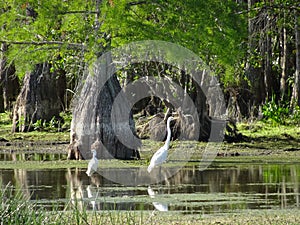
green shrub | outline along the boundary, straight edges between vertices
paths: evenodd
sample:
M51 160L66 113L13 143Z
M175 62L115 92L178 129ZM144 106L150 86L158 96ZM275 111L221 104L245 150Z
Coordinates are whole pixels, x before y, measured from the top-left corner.
M289 116L290 112L290 108L284 103L276 103L276 102L273 96L271 100L272 101L265 102L267 103L263 106L262 111L264 118L265 121L270 121L274 124L272 125L279 124L281 125L286 124L286 121Z
M296 106L295 108L291 108L290 104L287 102L282 102L276 103L276 101L272 97L271 101L266 102L262 109L263 117L263 118L265 122L270 122L274 125L282 125L295 124L299 124L300 120L300 107Z

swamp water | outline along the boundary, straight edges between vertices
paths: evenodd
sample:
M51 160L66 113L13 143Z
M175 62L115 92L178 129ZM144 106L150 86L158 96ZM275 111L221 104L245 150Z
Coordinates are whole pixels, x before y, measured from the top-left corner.
M300 209L300 164L258 164L238 163L234 164L224 163L214 163L206 170L200 172L197 166L187 166L183 168L173 176L159 183L148 185L129 186L116 183L96 173L90 178L85 173L85 169L80 168L35 170L15 169L0 169L0 181L3 189L8 183L21 190L23 194L42 207L49 209L56 208L60 210L67 209L74 203L79 207L85 207L89 210L146 210L175 211L188 214L195 213L207 214L239 212L244 210L271 209ZM113 176L117 174L124 177L128 176L128 168L111 168L107 169L101 168L102 172ZM138 170L138 168L130 168L130 170Z

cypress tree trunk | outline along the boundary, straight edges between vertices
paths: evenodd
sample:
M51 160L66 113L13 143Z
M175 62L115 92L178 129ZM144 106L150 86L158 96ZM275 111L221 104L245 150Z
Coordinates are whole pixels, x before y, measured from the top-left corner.
M13 106L13 103L16 99L19 93L20 89L19 79L18 78L15 74L15 67L13 63L9 65L8 65L6 57L4 54L8 49L7 45L6 43L2 43L0 49L0 91L1 95L0 100L0 112L2 107L2 111L7 110L11 111Z
M2 85L2 81L0 79L0 113L1 113L5 112L4 107L3 91Z
M261 66L255 66L251 64L250 59L248 59L246 66L246 75L249 80L251 84L250 90L253 95L253 105L256 106L260 105L265 99L265 95L264 78ZM257 29L257 24L259 24L260 20L260 18L253 18L250 14L251 10L253 6L257 1L255 0L248 0L248 9L249 13L248 17L248 57L250 58L259 47L259 43L257 39L257 35L255 29Z
M287 38L286 29L285 26L282 30L282 33L280 37L281 41L281 73L280 86L281 100L287 100L287 82L286 84L287 76L287 71L286 67L287 61Z
M5 65L3 61L3 44L1 45L0 58L0 111L1 113L5 111L4 106L4 100L3 91L4 81L4 77L2 76Z
M293 87L292 100L291 102L295 108L295 106L300 106L300 38L299 23L298 14L297 10L294 10L295 26L294 25L295 32L295 36L296 54L296 61L295 66L296 68L294 76L294 85Z
M276 79L274 75L273 77L271 73L272 72L271 57L272 52L271 45L272 45L270 36L267 34L266 33L263 42L263 52L262 54L264 57L263 71L264 77L264 83L266 99L268 100L272 98L273 93L275 89L273 84L277 83L273 81ZM268 26L268 24L264 25L267 26Z
M120 141L120 135L117 135L113 126L111 113L114 100L121 90L120 84L114 72L115 68L114 68L110 54L106 54L100 59L104 59L94 64L93 70L89 72L83 80L82 86L78 90L78 94L73 103L73 114L71 126L71 141L69 151L69 159L78 159L78 157L72 157L77 150L83 158L90 158L91 156L90 150L93 144L97 151L97 157L104 159L112 158L125 159L130 159L139 158L139 152L137 150L141 143L131 139L135 132L135 127L132 113L129 114L125 122L129 123L130 131L126 130L127 129L122 130L122 124L117 124L121 129L121 135L128 138L127 139L132 145L128 146ZM120 114L130 112L130 110L123 110L121 108ZM75 142L76 149L72 148ZM124 102L127 102L124 97Z
M62 108L63 104L63 99L60 97L64 95L66 85L65 82L66 81L64 73L50 73L50 65L47 63L36 64L34 71L25 75L24 82L21 92L17 98L13 113L13 123L12 132L23 132L30 131L34 128L33 124L39 120L46 121L50 121L54 117L58 118Z

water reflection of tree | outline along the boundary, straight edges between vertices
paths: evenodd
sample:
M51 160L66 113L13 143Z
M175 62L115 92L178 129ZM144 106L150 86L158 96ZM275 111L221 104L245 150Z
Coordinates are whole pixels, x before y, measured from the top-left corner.
M66 175L66 179L69 184L68 186L70 187L70 198L72 205L78 207L78 209L83 210L83 199L84 193L82 185L81 173L79 169L75 167L75 171L69 168L68 167Z
M291 171L291 181L293 184L294 193L296 205L298 207L300 206L299 201L300 203L300 199L299 195L300 197L299 186L299 173L296 172L298 172L297 169L296 165L292 165L291 168L290 173Z
M300 169L299 165L254 165L234 165L231 167L212 167L200 172L196 166L192 167L184 168L170 178L166 178L173 174L172 168L162 168L162 176L165 177L164 181L153 186L154 190L162 189L164 194L183 193L241 193L247 195L255 194L256 198L260 198L257 203L267 206L276 204L283 207L293 206L300 207L299 184ZM36 170L16 169L3 171L0 175L0 179L3 185L10 183L17 188L22 190L25 196L32 199L54 199L69 198L72 202L80 207L84 206L83 202L96 200L97 205L96 209L112 209L111 205L104 203L100 203L100 199L105 199L105 197L115 197L143 195L147 194L147 187L143 190L140 188L134 189L132 188L128 189L119 184L109 180L97 173L89 179L86 175L83 169L73 169L63 170ZM127 202L118 204L119 209L136 209L138 206L134 203ZM119 176L128 177L139 172L139 168L135 173L133 169L125 170ZM93 198L88 198L86 187L90 184ZM112 169L108 169L109 173L116 174L116 170ZM173 206L169 205L171 211Z
M264 195L264 204L267 205L274 200L276 196L283 208L287 207L288 203L293 198L297 207L299 207L300 202L299 191L299 167L295 165L236 165L229 168L211 168L200 172L196 166L181 170L171 178L167 180L170 186L176 187L176 186L180 187L180 184L194 184L190 186L185 186L185 192L190 193L200 192L201 193L247 193L255 193ZM178 187L176 191L180 192ZM294 197L288 197L292 195Z
M264 167L264 171L263 176L265 184L266 191L265 192L265 199L271 201L275 199L274 193L277 193L277 198L281 205L281 208L286 208L289 202L299 207L299 183L298 179L300 170L299 166L293 165L284 164L282 165L279 164L275 165L269 165Z
M97 173L92 174L91 177L87 177L85 171L76 167L75 169L68 169L66 174L66 178L70 192L69 196L66 197L71 199L72 207L78 207L81 211L85 207L90 208L94 210L101 210L101 203L98 198L102 195L99 192L99 187L104 184L103 180L104 178ZM85 203L89 203L86 206Z
M14 169L15 184L16 188L22 190L23 196L28 199L30 199L31 195L28 186L29 188L28 181L28 177L27 170L23 169Z
M11 170L7 170L6 173L2 174L1 181L2 179L2 185L7 185L8 183L14 186L15 188L20 190L25 198L34 200L45 199L50 199L50 200L63 198L65 195L65 189L63 188L66 184L64 179L63 172L59 170L38 170L16 169Z

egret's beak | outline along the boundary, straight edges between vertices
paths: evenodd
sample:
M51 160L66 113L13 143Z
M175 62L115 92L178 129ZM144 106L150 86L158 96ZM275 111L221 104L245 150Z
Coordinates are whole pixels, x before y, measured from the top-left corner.
M179 116L177 115L172 115L173 119L174 120L180 119L179 118Z

